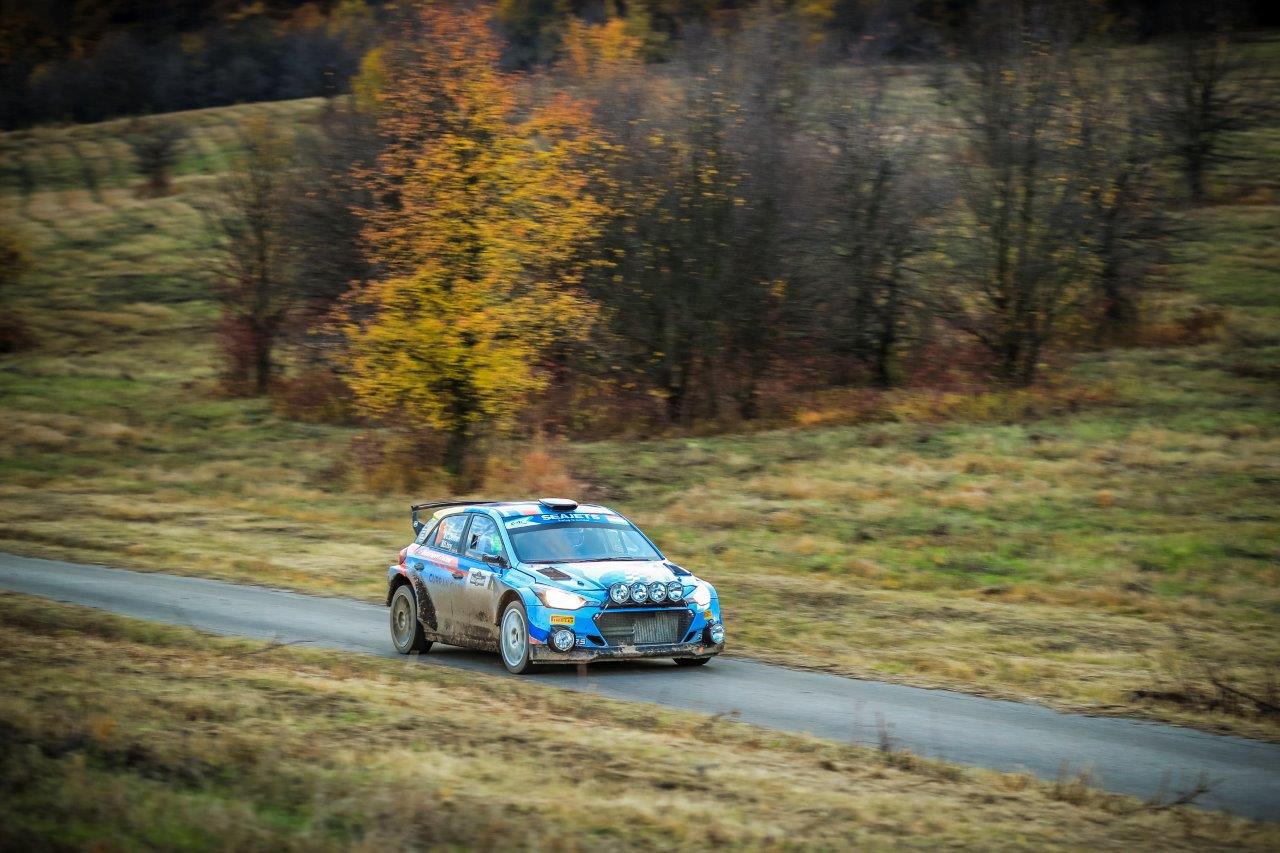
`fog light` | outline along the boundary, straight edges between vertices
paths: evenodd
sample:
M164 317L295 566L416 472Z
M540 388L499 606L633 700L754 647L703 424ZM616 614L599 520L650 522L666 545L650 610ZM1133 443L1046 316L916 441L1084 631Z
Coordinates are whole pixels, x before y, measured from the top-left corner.
M675 602L681 601L683 597L683 585L678 581L672 581L667 584L667 596L670 601Z
M566 652L572 649L576 642L574 633L570 630L566 628L558 628L551 633L550 638L550 644L557 652Z
M720 622L715 622L710 625L708 629L709 636L713 644L722 644L725 638L725 631L723 626Z
M609 597L612 602L619 605L624 604L630 599L630 591L627 584L619 582L612 585L609 589Z
M655 603L662 603L666 601L667 597L667 589L665 584L661 582L653 582L649 587L648 591L650 600Z
M630 586L630 591L631 599L637 604L644 604L648 599L648 589L645 583L641 581L637 581Z

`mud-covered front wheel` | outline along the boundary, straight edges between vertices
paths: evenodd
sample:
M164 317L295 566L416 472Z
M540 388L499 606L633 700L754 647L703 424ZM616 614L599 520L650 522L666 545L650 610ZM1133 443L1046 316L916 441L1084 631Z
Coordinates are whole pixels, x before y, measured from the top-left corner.
M529 632L527 615L523 604L518 601L513 601L507 605L501 620L499 648L504 665L508 671L514 674L521 674L527 671L530 666Z
M393 595L390 610L390 628L394 646L402 654L428 651L432 645L431 641L427 640L418 616L416 599L409 586L405 585L399 587Z

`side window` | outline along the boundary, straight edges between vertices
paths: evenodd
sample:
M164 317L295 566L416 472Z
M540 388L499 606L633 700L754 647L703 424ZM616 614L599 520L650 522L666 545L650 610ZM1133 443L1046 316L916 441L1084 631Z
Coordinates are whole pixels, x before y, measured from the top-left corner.
M416 544L421 545L429 541L434 542L434 536L437 531L437 527L428 522L421 530L415 540Z
M467 535L468 541L466 556L472 559L481 560L485 554L502 554L503 550L500 536L497 526L493 520L486 516L476 515L473 520L471 527Z
M446 517L441 521L431 542L434 547L455 552L460 551L461 540L468 518L467 514L459 514Z

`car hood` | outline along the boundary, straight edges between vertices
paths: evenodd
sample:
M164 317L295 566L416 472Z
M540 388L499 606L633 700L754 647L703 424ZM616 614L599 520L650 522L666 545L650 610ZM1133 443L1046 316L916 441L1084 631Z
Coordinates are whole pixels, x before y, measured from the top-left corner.
M664 561L622 561L616 562L594 562L560 563L532 566L527 570L541 581L565 584L580 581L588 587L606 589L614 583L623 582L627 583L681 580L688 585L697 581L691 576L677 576ZM570 578L556 580L554 571L549 578L543 571L558 570Z

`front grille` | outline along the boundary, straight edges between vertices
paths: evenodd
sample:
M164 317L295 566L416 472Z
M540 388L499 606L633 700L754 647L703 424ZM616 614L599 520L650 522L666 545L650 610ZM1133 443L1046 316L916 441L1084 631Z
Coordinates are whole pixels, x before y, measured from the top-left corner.
M596 623L608 645L662 645L678 643L687 629L692 617L688 610L683 608L676 610L637 612L607 612L600 614Z

